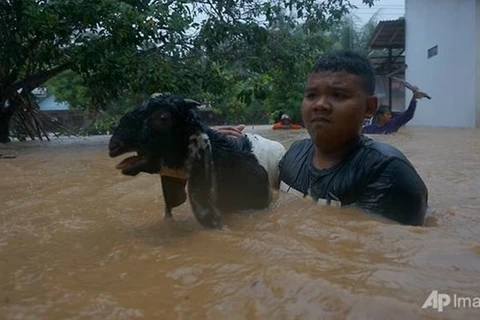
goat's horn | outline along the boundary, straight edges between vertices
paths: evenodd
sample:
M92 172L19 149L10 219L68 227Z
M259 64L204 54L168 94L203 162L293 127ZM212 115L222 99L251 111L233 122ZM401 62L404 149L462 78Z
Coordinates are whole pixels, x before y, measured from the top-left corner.
M184 102L187 104L191 104L199 106L201 105L201 103L195 100L191 99L184 99Z

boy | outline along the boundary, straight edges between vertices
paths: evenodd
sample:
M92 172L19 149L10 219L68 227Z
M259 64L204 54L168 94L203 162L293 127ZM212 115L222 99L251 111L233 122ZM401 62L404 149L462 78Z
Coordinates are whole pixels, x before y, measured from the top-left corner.
M360 133L364 119L373 115L377 108L377 99L374 95L375 83L373 68L366 58L354 52L348 51L333 51L318 59L308 76L301 108L302 117L310 138L294 142L280 163L281 189L288 192L293 189L327 205L336 202L343 206L357 207L368 213L379 215L402 224L418 226L424 225L428 196L427 188L413 166L399 150L390 145L372 140ZM235 135L235 130L230 127L218 130Z

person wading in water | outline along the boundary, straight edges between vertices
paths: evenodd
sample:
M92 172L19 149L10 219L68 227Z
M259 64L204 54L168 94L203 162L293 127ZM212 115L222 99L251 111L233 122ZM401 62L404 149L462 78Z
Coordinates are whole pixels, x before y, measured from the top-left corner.
M383 217L401 224L419 226L424 225L428 200L428 190L417 171L402 152L393 146L379 141L375 141L361 133L363 120L375 114L378 102L375 94L375 83L373 67L367 58L353 51L332 51L319 58L312 68L308 76L301 108L303 120L310 137L296 141L290 147L279 164L280 169L281 189L287 192L294 192L312 198L314 202L326 205L336 204L345 207L356 207L366 213ZM230 135L241 135L241 130L233 126L216 129Z

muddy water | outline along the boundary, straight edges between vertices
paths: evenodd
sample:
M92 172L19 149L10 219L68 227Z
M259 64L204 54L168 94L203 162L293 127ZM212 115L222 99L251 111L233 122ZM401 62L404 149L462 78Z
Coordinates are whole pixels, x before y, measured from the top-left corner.
M424 319L480 319L480 309L446 307L443 312L420 309L431 290L473 298L480 296L480 130L408 128L397 135L374 137L395 144L410 158L429 187L432 215L426 228L405 227L372 220L356 212L317 207L292 195L279 194L269 210L247 215L230 215L224 218L225 231L207 231L198 226L187 204L174 211L175 221L167 224L160 220L163 208L159 178L153 175L123 176L113 168L119 159L108 159L106 145L109 137L97 137L54 140L50 143L30 142L1 146L1 153L18 156L14 159L0 159L0 319ZM275 132L263 130L263 134L289 144L306 132Z

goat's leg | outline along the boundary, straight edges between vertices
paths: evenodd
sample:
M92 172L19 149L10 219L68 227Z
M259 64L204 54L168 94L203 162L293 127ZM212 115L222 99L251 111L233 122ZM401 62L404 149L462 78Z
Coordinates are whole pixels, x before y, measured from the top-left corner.
M205 192L193 183L189 183L188 187L190 203L194 214L197 220L203 227L208 228L212 228L221 229L220 213L211 200L211 197L207 195L208 191Z
M217 186L211 153L207 150L202 150L199 157L192 162L191 172L188 184L188 190L190 202L194 214L198 222L205 228L214 228L221 229L220 214L216 206L217 204Z
M163 220L166 221L168 221L173 220L172 209L174 208L172 208L166 204L165 204Z
M177 207L185 203L187 197L185 189L186 184L187 180L168 176L161 175L161 179L163 195L164 200L165 204L164 215L163 220L169 220L173 218L172 213L173 208Z

